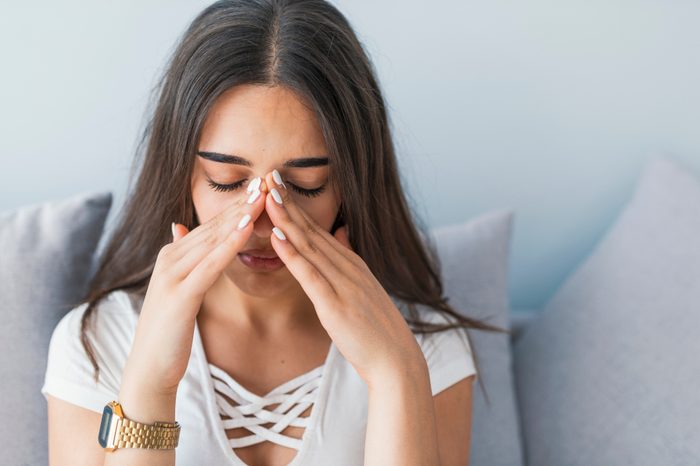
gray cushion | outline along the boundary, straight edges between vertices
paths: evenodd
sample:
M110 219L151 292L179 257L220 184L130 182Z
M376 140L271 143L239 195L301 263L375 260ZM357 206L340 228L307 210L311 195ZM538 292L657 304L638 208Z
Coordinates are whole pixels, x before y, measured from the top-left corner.
M515 344L516 375L528 464L536 465L700 465L700 430L697 423L700 410L700 337L700 182L691 173L667 157L657 156L650 159L638 183L633 197L618 219L589 256L547 303L538 319L526 328Z
M509 251L514 213L511 209L485 213L464 223L436 228L431 231L442 263L442 272L445 282L445 294L449 299L449 303L464 314L503 328L509 329L509 306L507 290L509 263ZM522 452L514 390L509 335L471 329L467 331L473 346L479 373L487 393L488 403L479 384L475 382L473 398L472 435L469 466L522 465Z
M2 262L0 268L0 293L3 319L0 329L0 366L3 372L3 380L0 384L0 437L5 445L0 450L0 465L30 465L48 464L46 403L40 392L46 367L46 358L51 332L59 320L74 304L82 299L93 265L93 254L98 244L112 200L111 192L78 195L65 200L27 206L13 211L0 213L0 243L2 247Z

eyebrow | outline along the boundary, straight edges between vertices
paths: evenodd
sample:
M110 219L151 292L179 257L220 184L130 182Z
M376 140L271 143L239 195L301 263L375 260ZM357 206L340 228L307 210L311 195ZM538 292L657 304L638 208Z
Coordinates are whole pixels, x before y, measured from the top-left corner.
M197 151L197 155L205 159L216 162L223 163L241 165L249 167L253 165L251 161L237 155L205 151ZM305 157L290 159L284 162L283 166L291 168L301 168L323 166L328 165L330 159L326 156L314 156L312 157Z

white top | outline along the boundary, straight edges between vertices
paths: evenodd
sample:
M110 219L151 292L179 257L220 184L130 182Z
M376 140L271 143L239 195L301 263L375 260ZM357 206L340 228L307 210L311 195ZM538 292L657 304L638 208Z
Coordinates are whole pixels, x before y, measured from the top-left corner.
M182 425L176 456L176 465L220 465L247 466L235 453L234 448L269 440L298 450L288 466L363 465L368 401L367 386L332 342L324 364L277 387L263 397L251 393L218 367L208 363L196 322L190 361L178 389L176 401L176 420ZM92 365L80 342L80 321L88 303L83 303L67 313L55 327L50 342L45 380L40 392L46 397L47 393L74 404L100 413L109 401L118 399L122 371L131 348L138 317L134 305L126 292L118 290L109 294L93 312L87 334L100 367L98 384L94 382ZM447 331L416 336L428 364L433 395L476 372L470 346L463 329L452 329ZM232 440L227 437L226 429L243 426L252 434ZM279 434L289 425L305 427L301 439ZM427 312L423 319L435 322L446 322L438 312ZM306 417L297 416L313 404L312 412ZM264 406L278 403L277 408L270 410ZM237 405L230 404L226 397L235 401ZM262 425L275 423L269 428Z

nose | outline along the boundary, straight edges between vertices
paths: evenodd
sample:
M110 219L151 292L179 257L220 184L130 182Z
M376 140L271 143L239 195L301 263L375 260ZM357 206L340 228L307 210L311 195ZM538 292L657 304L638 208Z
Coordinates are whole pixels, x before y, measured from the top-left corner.
M268 189L266 183L266 178L265 176L261 176L261 183L258 189L264 194L268 191Z
M265 178L265 176L257 176L250 180L250 181L246 186L246 195L250 195L254 190L258 190L265 194L268 190ZM257 189L253 187L257 185Z
M272 229L274 225L269 217L266 210L263 210L256 220L254 222L253 234L257 235L258 237L263 238L269 239L272 233ZM265 178L263 175L262 181L259 187L262 196L264 197L268 191L268 188L266 184Z

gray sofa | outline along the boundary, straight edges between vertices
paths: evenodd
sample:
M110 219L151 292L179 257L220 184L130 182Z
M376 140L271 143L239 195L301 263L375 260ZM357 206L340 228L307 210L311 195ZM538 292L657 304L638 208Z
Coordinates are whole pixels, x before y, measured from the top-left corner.
M484 388L475 384L470 466L521 465L700 465L700 389L700 337L700 183L697 176L668 158L655 157L649 163L623 211L586 260L582 262L541 310L512 310L507 297L509 247L516 214L510 209L494 210L460 224L436 228L430 231L440 254L445 290L451 304L469 315L512 330L512 335L469 331ZM108 233L105 223L113 199L109 192L81 194L69 199L30 206L0 215L0 241L4 248L0 270L3 313L0 360L4 378L1 386L0 465L47 465L46 402L40 393L50 335L58 320L80 300L95 263L101 241Z

